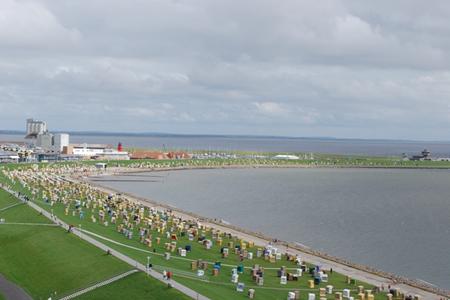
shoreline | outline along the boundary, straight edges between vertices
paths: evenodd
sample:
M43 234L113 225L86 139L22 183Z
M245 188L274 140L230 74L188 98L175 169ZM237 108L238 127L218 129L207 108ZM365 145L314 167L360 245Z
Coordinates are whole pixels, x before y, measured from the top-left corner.
M450 297L450 291L445 290L424 282L418 279L415 280L376 269L369 266L354 263L302 245L297 242L277 240L276 245L284 252L291 253L296 252L303 256L309 262L331 267L338 272L372 284L376 286L386 286L390 285L408 294L419 295L424 299L441 299L441 297ZM185 210L147 198L139 196L112 188L104 186L90 179L95 176L116 175L135 173L188 170L201 169L241 169L266 168L341 168L336 166L284 165L277 165L273 166L263 165L251 165L247 166L237 165L226 165L224 166L191 166L137 169L129 168L121 168L113 170L103 174L92 174L87 177L73 179L82 181L107 193L119 193L125 196L131 201L147 206L152 206L161 209L168 209L172 210L174 214L185 219L198 220L206 225L234 235L247 240L253 241L258 245L264 246L276 239L260 232L256 232L214 219L199 215L193 212Z
M135 173L157 172L170 171L195 170L203 170L238 169L260 169L258 168L267 169L357 169L370 170L368 169L383 170L450 170L450 167L440 167L432 166L428 167L412 166L406 166L402 167L396 166L369 166L335 165L324 165L302 164L277 164L273 165L265 164L257 164L241 165L232 164L228 165L214 165L210 166L202 165L191 165L171 167L145 167L141 168L127 167L110 167L116 171L111 172L109 169L106 173L101 174L97 174L98 176L111 175L117 175Z

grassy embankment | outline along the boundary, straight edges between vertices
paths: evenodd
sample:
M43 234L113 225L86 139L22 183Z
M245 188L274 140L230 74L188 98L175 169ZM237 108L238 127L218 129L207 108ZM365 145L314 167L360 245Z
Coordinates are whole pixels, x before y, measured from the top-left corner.
M102 161L108 163L109 166L158 168L183 167L215 167L238 166L246 167L247 166L264 166L273 167L282 166L317 167L324 167L363 168L429 168L446 169L450 168L450 161L414 161L404 160L398 157L382 157L360 156L352 156L320 154L314 155L313 159L304 158L304 155L298 154L301 159L297 160L276 160L268 158L244 158L222 159L217 158L211 159L197 159L175 160L141 160L119 161ZM92 165L100 161L85 161L81 162L70 162L64 164L81 164Z
M59 227L42 226L6 225L0 226L0 271L9 280L20 286L35 299L45 299L56 294L56 298L107 279L131 269L128 265L111 256L107 256L104 252L97 248L68 233ZM132 299L189 299L175 290L168 291L165 285L147 277L141 273L129 277L137 280L123 279L95 291L99 295L104 294L103 290L107 291L108 299L124 299L124 294L133 295ZM26 205L18 205L0 213L0 217L8 222L45 223L51 222ZM0 209L19 201L4 191L0 189ZM122 290L125 286L127 288L126 292ZM148 293L151 287L153 293Z
M197 159L175 160L140 160L118 161L94 161L43 163L35 164L29 163L0 165L0 168L26 168L37 164L41 168L47 167L74 166L92 166L97 163L102 162L107 163L108 167L122 167L139 170L146 169L177 168L211 168L242 167L291 167L314 168L379 168L412 169L450 169L450 161L410 161L395 157L346 156L340 155L332 155L316 154L313 159L283 160L247 158L231 159ZM79 175L84 175L81 171Z
M138 241L138 233L134 231L134 238L130 240L118 233L113 225L105 226L89 221L91 213L97 215L97 211L87 211L83 220L71 214L65 215L63 206L56 203L53 209L55 214L66 222L77 226L81 224L82 228L123 244L144 250L140 251L101 240L112 248L125 254L145 264L149 255L156 269L161 270L165 269L174 271L176 280L213 299L246 299L246 294L235 292L235 286L230 281L231 267L240 264L238 256L231 254L229 258L223 259L220 254L220 248L216 243L211 250L206 250L196 242L188 241L187 237L179 237L178 244L183 247L188 244L192 246L192 252L187 255L190 260L202 259L210 262L210 266L203 280L197 278L191 268L191 262L178 258L176 254L172 253L174 257L167 261L162 256L165 251L164 243L170 241L163 235L153 232L154 237L159 236L162 243L149 248ZM266 269L263 287L258 287L252 280L248 269L240 277L240 281L246 284L247 288L251 286L256 290L257 299L285 299L288 291L296 289L302 290L301 299L307 299L307 292L313 292L318 294L318 287L324 287L328 284L333 285L337 289L349 288L353 290L359 285L363 285L367 288L373 288L369 285L357 281L354 285L348 285L343 275L335 273L331 275L328 283L322 283L309 290L307 281L312 278L308 275L304 275L298 282L291 281L285 286L280 285L279 279L276 275L276 270ZM272 263L268 262L261 258L256 258L252 260L244 260L243 264L248 267L258 264L267 268L278 268L283 265L289 268L295 268L294 263L283 260ZM212 262L220 261L223 265L219 276L211 276ZM38 204L48 210L51 208L41 199L36 199ZM225 245L230 241L236 244L237 240L224 238ZM385 299L385 294L377 294L375 299ZM256 254L256 247L248 249ZM152 253L154 247L157 253ZM334 299L331 295L327 299ZM231 266L223 266L227 263Z

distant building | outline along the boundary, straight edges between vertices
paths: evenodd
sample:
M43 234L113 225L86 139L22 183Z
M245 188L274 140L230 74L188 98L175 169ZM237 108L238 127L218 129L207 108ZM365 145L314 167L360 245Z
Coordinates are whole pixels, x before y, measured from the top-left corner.
M36 147L39 147L46 151L49 151L53 149L53 134L47 133L49 132L45 132L37 135L36 140Z
M31 118L26 120L26 134L25 138L28 139L36 139L38 135L47 132L47 126L46 122L42 121L35 120Z
M430 154L432 153L426 149L424 149L421 153L420 155L415 155L410 158L410 160L416 161L427 160L431 160Z
M163 154L165 153L155 151L151 151L137 150L139 151L135 151L131 152L131 159L153 159L160 160L168 158Z
M65 154L78 156L90 159L90 158L94 159L115 160L126 160L130 159L128 152L122 152L112 149L108 145L96 144L71 144L73 145L63 146L63 153Z
M16 163L19 161L19 157L17 153L13 152L9 152L1 151L0 149L0 163L12 163L10 162Z
M52 134L48 132L44 132L43 134L38 134L36 138L35 145L37 147L42 149L43 151L48 152L53 152L62 153L64 148L69 146L69 135L67 134Z
M279 154L281 155L277 155L273 157L273 159L284 160L296 160L301 159L297 156L293 155L283 155Z
M61 133L59 134L55 134L53 137L53 141L52 146L53 144L53 149L58 152L62 153L64 147L68 147L70 139L69 134Z
M120 151L122 152L112 149L105 149L104 152L93 157L92 158L99 160L130 160L130 156L129 156L128 152Z
M66 161L75 161L80 160L80 157L79 156L69 155L65 155L57 153L38 153L40 154L36 154L36 160L39 162L47 162Z
M109 148L107 145L99 144L89 144L83 143L85 144L71 144L71 145L67 147L67 153L65 154L71 154L80 156L91 157L102 154L105 150Z
M26 134L25 139L33 146L40 148L44 151L49 152L56 152L61 153L64 147L69 145L69 135L64 133L58 134L53 134L48 131L46 122L37 120L31 118L26 120Z

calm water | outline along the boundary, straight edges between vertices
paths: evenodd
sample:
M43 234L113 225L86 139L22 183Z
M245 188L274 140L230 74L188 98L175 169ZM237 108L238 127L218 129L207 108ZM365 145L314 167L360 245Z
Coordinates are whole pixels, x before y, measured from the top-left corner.
M98 183L165 203L209 217L220 218L240 226L286 240L293 241L342 257L412 278L418 278L450 290L450 172L439 170L322 169L235 169L229 170L195 170L148 173L109 178Z
M142 147L158 149L208 150L235 150L269 152L307 152L361 155L392 156L398 156L403 153L416 154L426 148L431 151L433 155L437 156L450 157L450 142L427 142L403 141L359 140L327 139L313 138L269 138L247 137L218 137L180 136L172 137L150 136L93 136L71 135L71 143L96 143L109 144L115 146L121 141L125 147ZM0 141L23 141L23 136L19 135L4 135L0 134Z

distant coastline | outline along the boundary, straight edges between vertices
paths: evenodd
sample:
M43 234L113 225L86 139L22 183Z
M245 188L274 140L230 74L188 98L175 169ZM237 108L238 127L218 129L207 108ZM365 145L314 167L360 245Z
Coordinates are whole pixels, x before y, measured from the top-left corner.
M411 139L372 138L335 137L325 136L289 136L267 135L237 134L205 134L185 133L181 134L177 133L161 132L120 132L98 131L87 131L57 130L53 130L54 133L67 133L76 136L94 136L117 137L166 137L189 138L224 138L247 139L271 139L294 140L312 140L335 141L356 141L379 142L402 143L444 143L442 144L450 143L450 140L433 140ZM25 135L25 131L21 130L0 130L0 134L5 135ZM222 149L214 149L218 151Z
M183 151L191 153L200 151L204 153L250 153L257 154L261 153L280 154L334 155L359 157L366 156L401 159L404 153L410 157L418 154L425 149L429 150L432 157L450 157L450 142L440 141L436 142L428 141L400 140L364 139L343 139L328 137L284 137L233 135L190 135L163 133L113 133L91 132L69 132L71 143L82 144L104 144L115 148L120 141L126 150L135 149L148 149L162 151ZM14 130L0 130L0 143L24 143L25 132Z

